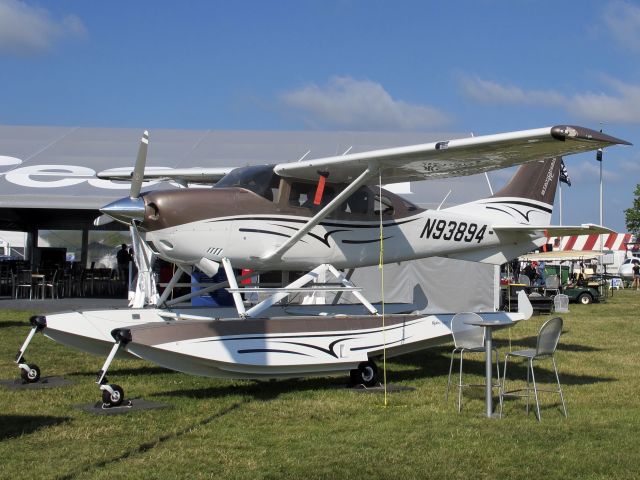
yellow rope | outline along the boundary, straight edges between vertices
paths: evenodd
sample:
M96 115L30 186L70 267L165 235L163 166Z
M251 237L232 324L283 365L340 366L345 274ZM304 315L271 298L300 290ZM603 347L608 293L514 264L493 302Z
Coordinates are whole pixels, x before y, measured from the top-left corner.
M379 265L381 281L381 299L383 342L383 376L384 398L384 406L388 406L387 383L386 358L386 341L385 318L385 307L384 284L384 265L383 220L382 214L383 210L382 201L382 185L381 170L379 173L379 214L380 246Z

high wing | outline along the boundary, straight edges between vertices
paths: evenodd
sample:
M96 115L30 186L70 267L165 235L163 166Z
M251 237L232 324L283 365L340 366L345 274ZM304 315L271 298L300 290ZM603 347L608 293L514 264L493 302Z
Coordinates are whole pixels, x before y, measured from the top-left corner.
M316 180L320 174L328 177L329 181L336 183L347 183L359 176L367 167L372 172L381 172L385 183L389 183L424 180L430 178L443 178L470 175L544 159L593 150L615 144L631 145L630 143L584 127L562 125L536 129L442 141L411 146L392 148L302 161L294 163L280 163L273 168L280 176L312 180Z
M146 167L144 171L143 180L147 181L152 180L165 181L172 180L181 183L215 183L235 168L202 168L198 167L188 168L150 167ZM105 170L97 173L97 177L101 179L112 180L131 180L133 172L133 167L124 167Z
M607 234L616 232L608 228L593 224L583 224L580 226L550 226L508 225L504 226L494 225L492 228L496 233L505 232L530 233L531 235L538 236L554 237L559 236L583 235L594 234Z

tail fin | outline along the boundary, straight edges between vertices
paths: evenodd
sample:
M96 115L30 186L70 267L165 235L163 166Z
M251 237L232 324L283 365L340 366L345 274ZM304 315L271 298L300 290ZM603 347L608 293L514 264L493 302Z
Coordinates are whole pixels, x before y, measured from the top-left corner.
M508 183L490 198L513 197L534 200L548 205L549 207L553 206L562 161L562 157L556 157L544 161L528 163L520 166L516 173Z
M548 225L550 221L563 157L555 157L550 159L527 163L520 166L508 184L490 197L446 209L448 211L455 213L480 216L487 221L500 225Z

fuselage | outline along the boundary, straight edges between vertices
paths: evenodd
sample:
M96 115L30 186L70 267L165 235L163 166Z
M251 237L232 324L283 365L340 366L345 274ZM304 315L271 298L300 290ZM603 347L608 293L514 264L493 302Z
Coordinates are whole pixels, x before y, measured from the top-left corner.
M144 196L145 216L141 226L141 234L147 243L162 259L181 264L197 264L203 257L218 263L224 256L237 268L263 268L309 269L323 263L329 263L339 268L375 265L380 262L380 249L384 249L384 263L390 263L434 256L457 258L467 257L472 252L486 252L492 254L500 250L505 243L525 243L522 252L536 247L531 238L505 238L494 233L492 222L500 212L473 204L464 209L424 210L390 192L373 187L362 187L343 204L325 218L280 258L269 260L269 255L305 225L322 206L312 203L313 192L308 189L302 200L294 189L299 185L282 182L279 190L269 198L242 187L215 188L208 190L175 190L150 193ZM471 255L475 261L483 261L484 255ZM330 186L335 192L340 186ZM496 264L507 260L501 258Z

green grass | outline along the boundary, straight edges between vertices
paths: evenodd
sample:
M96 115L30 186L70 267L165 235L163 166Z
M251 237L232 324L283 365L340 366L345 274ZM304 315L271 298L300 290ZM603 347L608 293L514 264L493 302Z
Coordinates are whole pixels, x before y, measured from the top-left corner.
M484 410L482 390L465 392L463 413L458 414L452 397L447 405L444 401L450 347L444 347L388 361L388 380L393 383L413 387L414 391L390 393L388 406L384 408L382 395L355 392L336 387L346 382L342 377L267 382L229 381L201 378L170 372L143 362L117 360L111 367L109 379L125 388L127 395L170 404L168 409L136 412L119 416L96 416L77 409L73 405L96 402L100 394L93 380L104 359L78 353L37 334L26 357L41 366L44 375L61 375L73 381L72 386L46 390L11 390L0 386L0 478L278 478L618 478L638 478L640 470L638 443L640 436L640 377L637 372L640 356L640 292L624 290L602 305L571 305L556 357L570 418L563 418L556 395L543 395L542 423L525 413L523 401L507 401L503 420L488 420L481 415ZM28 331L28 312L2 311L0 315L0 379L17 378L18 372L12 359ZM538 316L511 329L496 333L501 352L530 345L540 325L550 316ZM481 356L465 361L465 371L481 382L484 363ZM511 374L524 373L523 369L510 368ZM540 375L549 379L549 371L542 369Z

